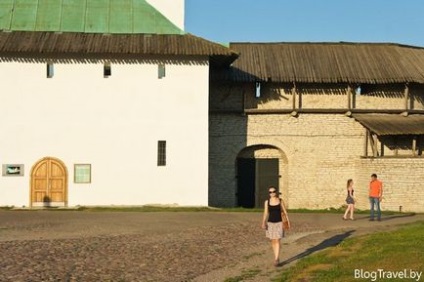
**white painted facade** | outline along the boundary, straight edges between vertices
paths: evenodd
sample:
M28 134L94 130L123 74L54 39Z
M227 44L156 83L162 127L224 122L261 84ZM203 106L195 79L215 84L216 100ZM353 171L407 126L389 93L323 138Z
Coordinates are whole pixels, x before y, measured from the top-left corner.
M0 176L0 206L29 206L30 202L31 169L40 160L46 157L57 158L65 164L68 176L67 196L68 206L87 205L127 205L168 204L208 206L208 99L209 71L208 58L190 64L183 61L166 61L166 77L158 79L158 63L150 60L135 62L120 61L111 65L112 76L103 77L103 61L93 60L89 62L62 60L54 63L54 78L46 78L46 62L41 59L0 59L0 75L2 87L0 107L1 118L0 125L0 164L24 164L24 176ZM90 184L74 184L74 164L92 164L92 179ZM157 166L158 140L165 140L167 144L166 166Z
M185 30L185 0L147 0L148 3L154 7L166 17L179 28L182 30Z

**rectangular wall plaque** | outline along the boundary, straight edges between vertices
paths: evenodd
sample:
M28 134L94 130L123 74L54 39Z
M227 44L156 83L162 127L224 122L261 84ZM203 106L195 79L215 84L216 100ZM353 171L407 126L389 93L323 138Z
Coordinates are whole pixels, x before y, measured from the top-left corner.
M2 175L5 176L23 176L24 174L24 165L22 164L3 164L2 167Z

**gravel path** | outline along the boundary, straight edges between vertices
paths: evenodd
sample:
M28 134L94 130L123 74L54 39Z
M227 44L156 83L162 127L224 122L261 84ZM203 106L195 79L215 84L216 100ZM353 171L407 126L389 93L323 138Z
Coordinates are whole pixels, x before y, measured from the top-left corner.
M26 211L0 211L0 281L182 281L222 281L231 277L243 276L247 282L249 276L245 273L253 273L249 281L267 281L302 256L324 247L351 235L354 231L359 234L390 228L409 221L423 220L424 216L399 217L372 225L364 219L353 222L342 222L339 215L323 214L292 214L291 219L293 229L283 241L282 260L286 261L283 267L278 268L272 267L272 254L270 246L259 226L262 214L256 213L195 212L164 212L146 213L124 212Z

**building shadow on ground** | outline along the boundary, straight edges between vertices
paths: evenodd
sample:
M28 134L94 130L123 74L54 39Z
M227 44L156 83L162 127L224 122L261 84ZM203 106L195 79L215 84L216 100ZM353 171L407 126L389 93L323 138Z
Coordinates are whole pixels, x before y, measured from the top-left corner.
M280 266L282 266L310 255L318 251L337 245L347 238L351 236L355 231L356 230L350 230L343 233L339 234L338 234L327 239L326 239L317 245L310 248L309 248L303 252L284 261L280 262Z

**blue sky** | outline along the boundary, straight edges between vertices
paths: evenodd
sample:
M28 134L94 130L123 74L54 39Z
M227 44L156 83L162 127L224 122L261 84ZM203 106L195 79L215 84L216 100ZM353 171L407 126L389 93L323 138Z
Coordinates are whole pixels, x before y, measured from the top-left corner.
M424 0L185 0L185 31L209 40L222 43L235 42L336 42L340 41L357 42L390 42L424 47Z

